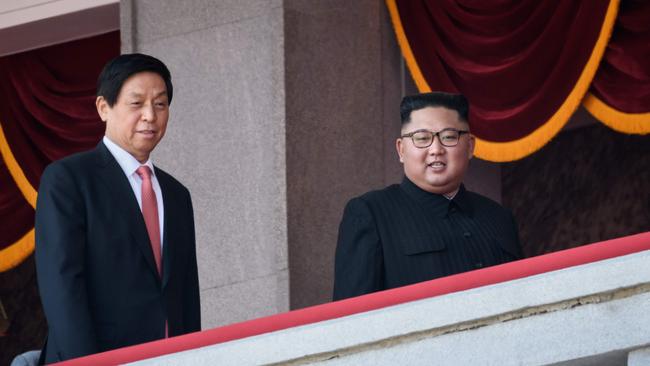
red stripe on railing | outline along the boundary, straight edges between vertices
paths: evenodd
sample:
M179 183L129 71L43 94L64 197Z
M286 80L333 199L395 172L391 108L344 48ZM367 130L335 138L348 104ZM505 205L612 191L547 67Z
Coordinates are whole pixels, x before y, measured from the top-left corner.
M279 314L176 337L123 348L62 362L57 365L110 365L126 363L184 351L294 327L337 318L408 302L442 295L521 278L561 269L634 253L650 249L650 232L648 232L592 244L464 273L407 286Z

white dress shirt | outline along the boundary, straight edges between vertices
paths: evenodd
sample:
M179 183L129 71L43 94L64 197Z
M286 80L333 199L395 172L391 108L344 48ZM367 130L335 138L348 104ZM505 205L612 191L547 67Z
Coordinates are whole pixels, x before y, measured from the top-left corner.
M129 153L118 145L111 141L108 137L104 136L103 142L121 167L129 182L137 200L140 210L142 210L142 180L136 171L140 166L145 165L149 167L152 173L151 177L153 189L156 196L159 220L161 249L162 254L164 223L164 208L162 192L158 181L155 172L151 159L149 158L143 165Z

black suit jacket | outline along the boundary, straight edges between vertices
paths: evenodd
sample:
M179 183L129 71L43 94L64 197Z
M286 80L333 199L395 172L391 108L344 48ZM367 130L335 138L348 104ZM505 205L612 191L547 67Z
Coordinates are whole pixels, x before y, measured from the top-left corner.
M129 182L119 165L104 144L100 142L94 150L74 155L50 164L42 174L36 210L36 262L39 290L49 328L45 359L49 363L163 338L167 321L169 337L200 330L199 288L196 259L193 211L189 192L183 185L162 170L155 168L155 173L161 188L165 211L163 227L163 270L162 278L157 274L153 254L142 214Z
M398 287L502 263L521 258L517 225L510 211L485 197L468 191L462 186L452 201L443 196L426 192L405 178L400 185L393 185L384 189L367 193L348 202L341 221L335 259L334 299L336 300L386 289Z

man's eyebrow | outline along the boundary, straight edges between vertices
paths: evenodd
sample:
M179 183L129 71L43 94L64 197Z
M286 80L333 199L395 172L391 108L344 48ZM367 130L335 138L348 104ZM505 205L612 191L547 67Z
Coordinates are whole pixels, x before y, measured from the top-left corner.
M134 92L129 92L128 95L130 97L142 97L143 95L142 93ZM163 96L167 96L167 92L166 91L162 91L160 92L153 97L156 98Z

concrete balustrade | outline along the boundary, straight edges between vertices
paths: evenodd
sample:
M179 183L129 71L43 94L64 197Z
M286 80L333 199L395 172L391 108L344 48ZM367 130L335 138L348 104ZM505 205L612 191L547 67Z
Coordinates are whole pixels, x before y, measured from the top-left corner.
M612 365L645 365L650 351L638 349L650 346L650 316L647 305L650 301L650 250L633 254L502 283L403 304L382 309L151 359L135 363L139 365L224 364L251 365L267 364L388 365Z

